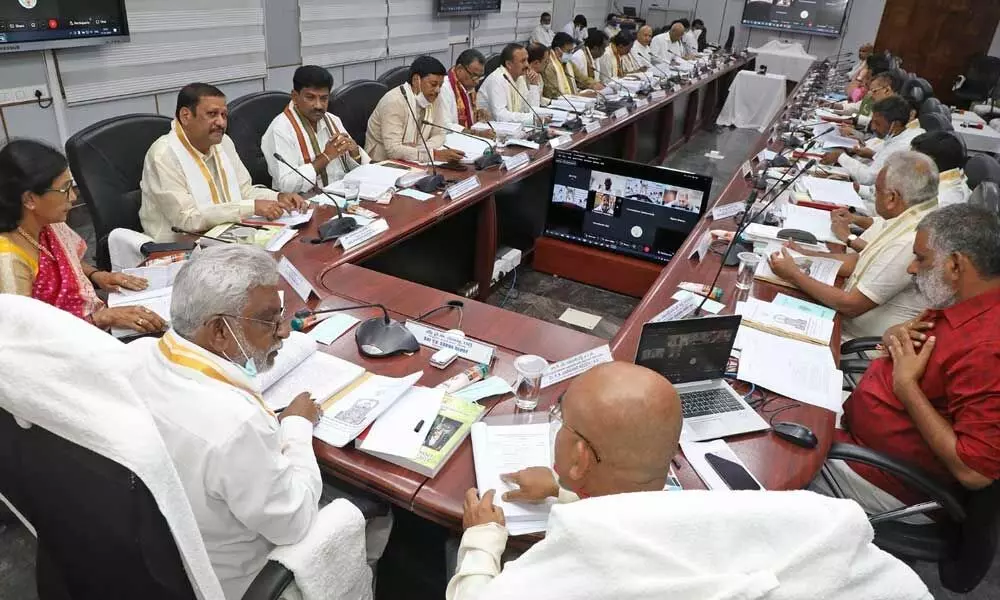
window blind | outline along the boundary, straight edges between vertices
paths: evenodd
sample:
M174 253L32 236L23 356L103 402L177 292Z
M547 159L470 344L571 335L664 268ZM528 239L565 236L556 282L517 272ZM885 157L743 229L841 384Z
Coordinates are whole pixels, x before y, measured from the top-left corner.
M128 5L131 42L56 51L57 62L67 103L74 104L175 90L195 81L218 83L265 78L266 70L263 8L260 0L214 0L208 8L203 0L130 0Z
M478 25L473 32L473 46L480 48L491 45L505 44L516 41L516 31L518 16L518 2L514 0L503 0L501 4L501 12L488 14L474 18L478 21Z
M393 57L429 54L447 50L449 46L450 22L447 18L435 18L435 0L390 0L388 4L388 55Z
M528 41L535 27L538 26L540 15L544 12L552 13L553 3L551 0L519 0L518 5L516 31L515 39L521 41ZM559 30L557 25L553 22L553 31Z
M388 26L388 2L384 0L299 0L300 26L303 64L313 64L326 67L381 59L387 55ZM394 3L400 0L390 0Z

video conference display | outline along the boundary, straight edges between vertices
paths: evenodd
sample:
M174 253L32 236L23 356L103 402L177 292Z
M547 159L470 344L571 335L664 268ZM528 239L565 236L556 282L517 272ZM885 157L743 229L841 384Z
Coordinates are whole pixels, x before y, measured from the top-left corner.
M36 49L40 47L66 47L84 43L95 38L110 38L128 36L128 28L123 0L3 0L0 4L0 44L25 44L25 49ZM47 42L64 42L59 44L39 45Z
M850 0L747 0L743 15L742 24L762 28L830 36L839 36L843 31Z
M693 229L703 213L710 193L712 179L690 173L571 151L556 150L554 160L552 194L545 231L548 236L572 241L662 263L668 262Z

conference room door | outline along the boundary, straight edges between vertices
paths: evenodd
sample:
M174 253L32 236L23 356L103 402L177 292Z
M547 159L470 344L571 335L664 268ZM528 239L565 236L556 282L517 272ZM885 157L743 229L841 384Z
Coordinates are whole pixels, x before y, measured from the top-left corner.
M994 35L1000 22L1000 0L887 0L876 40L876 49L889 51L903 59L903 68L927 79L934 87L935 95L947 104L954 104L951 88L958 75L964 74L973 56L988 53Z

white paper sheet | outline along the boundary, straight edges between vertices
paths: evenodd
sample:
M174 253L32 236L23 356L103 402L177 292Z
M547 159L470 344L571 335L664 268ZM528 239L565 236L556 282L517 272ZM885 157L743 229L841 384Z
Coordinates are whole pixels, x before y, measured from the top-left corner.
M415 457L420 449L440 409L445 390L432 389L418 386L413 386L396 403L375 421L362 444L363 450L407 458Z
M347 181L357 181L362 183L377 184L383 187L390 187L394 186L397 179L410 171L396 167L392 167L379 164L368 164L359 166L350 171L343 179Z
M719 314L725 307L725 305L709 298L705 298L704 302L701 306L702 309L712 314ZM704 297L689 291L681 289L674 293L672 298L676 300L682 300L688 298L694 299L699 303L701 303Z
M809 277L827 285L834 285L842 263L831 258L813 257L806 257L808 264L807 270ZM779 243L770 243L764 253L765 259L760 262L755 273L755 278L764 280L792 287L789 283L780 278L773 272L767 259L771 254L782 251L783 246ZM804 256L796 252L788 249L789 254L794 257L799 258Z
M314 209L310 208L304 213L284 213L279 219L268 219L262 216L254 215L244 220L252 222L280 224L290 227L307 222L311 219L314 213Z
M308 334L311 338L324 345L328 345L355 326L361 320L350 315L341 313L337 314L330 313L328 317L311 329Z
M813 343L828 347L831 340L834 324L832 320L823 319L795 309L766 302L753 298L749 298L744 302L737 302L736 313L744 316L744 323L749 320L762 327L784 332L792 336L806 338Z
M301 392L309 392L314 399L320 403L324 402L350 385L365 373L365 368L323 352L315 352L267 388L263 395L266 404L274 410L284 409Z
M484 151L492 149L493 142L484 138L472 137L453 132L446 135L445 144L449 148L461 151L465 154L465 158L460 161L466 164L470 164L477 158L483 155Z
M483 422L473 424L471 431L477 487L482 494L491 489L496 490L494 504L503 509L508 526L512 523L531 523L530 530L543 532L554 499L538 505L507 502L502 499L502 494L517 488L503 482L499 476L535 466L551 467L552 461L549 423L497 426L490 426Z
M170 323L170 307L172 295L172 286L159 289L149 289L139 292L132 292L128 294L113 293L108 296L108 307L141 306L155 313L162 318L165 322ZM128 337L138 335L134 330L112 328L111 335L117 338Z
M423 373L421 371L402 378L393 378L375 375L371 377L337 402L324 415L314 430L314 437L337 447L344 447L355 438L377 418L390 407L419 380Z
M852 182L806 176L801 180L805 189L813 200L843 206L865 209L865 203L854 189Z
M809 207L788 204L785 208L785 215L784 229L797 229L811 233L821 242L841 243L832 231L831 212Z
M186 261L178 261L172 263L161 265L124 269L121 271L125 274L146 279L148 284L145 290L137 291L133 291L122 288L120 292L109 294L109 303L111 298L117 296L126 297L133 296L147 292L163 289L172 286L178 272L186 263Z
M693 442L681 441L680 445L686 459L710 490L730 490L728 486L705 459L705 454L710 453L742 465L763 490L764 487L757 478L736 455L724 440L714 440L707 442Z

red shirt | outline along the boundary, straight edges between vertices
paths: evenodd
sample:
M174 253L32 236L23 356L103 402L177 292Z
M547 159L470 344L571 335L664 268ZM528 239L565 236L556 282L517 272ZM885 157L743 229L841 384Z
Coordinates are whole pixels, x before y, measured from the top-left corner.
M951 425L957 437L956 447L959 458L970 468L990 479L1000 479L1000 288L980 295L943 310L933 312L930 320L935 323L931 334L938 340L919 386L934 407ZM922 468L943 482L958 483L926 443L904 407L893 392L893 366L890 358L881 358L874 361L845 405L844 431L837 431L837 441L849 442L872 449ZM898 479L875 468L855 463L847 463L863 477L907 505L927 500L921 494L908 488Z

